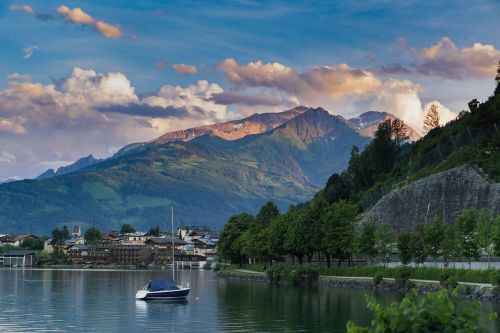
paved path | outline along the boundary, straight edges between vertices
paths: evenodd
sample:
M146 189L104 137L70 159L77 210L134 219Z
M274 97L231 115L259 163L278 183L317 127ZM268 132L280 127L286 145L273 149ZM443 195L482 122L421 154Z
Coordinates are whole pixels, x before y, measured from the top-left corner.
M320 278L333 279L346 279L367 280L373 280L373 277L361 277L341 276L320 276ZM488 283L484 283L464 282L458 282L458 284L465 285L469 285L481 288L492 288L493 286L492 284ZM439 284L440 282L436 280L416 279L408 279L413 282L428 283ZM392 278L384 278L384 280L390 281L394 281L396 279Z
M363 277L341 276L323 276L323 275L319 278L326 279L343 279L366 280L373 280L373 277ZM489 283L485 283L463 282L458 282L458 284L464 285L468 285L477 287L482 288L493 288L493 285ZM415 282L422 283L439 284L440 282L436 280L416 279L409 279L410 281ZM264 275L267 273L243 269L237 269L235 270L244 273L255 274L260 275ZM396 280L393 278L385 278L383 280L392 281Z

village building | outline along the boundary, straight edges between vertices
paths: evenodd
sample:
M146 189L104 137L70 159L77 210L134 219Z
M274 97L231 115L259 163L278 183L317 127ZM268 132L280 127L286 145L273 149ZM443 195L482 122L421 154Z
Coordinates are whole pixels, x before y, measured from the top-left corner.
M19 247L22 243L24 241L30 239L38 239L38 237L34 235L26 234L10 234L8 235L3 235L0 239L0 243L3 245L10 245L15 247Z
M0 264L3 266L13 267L17 267L34 266L35 264L35 257L36 251L30 250L13 250L0 255Z

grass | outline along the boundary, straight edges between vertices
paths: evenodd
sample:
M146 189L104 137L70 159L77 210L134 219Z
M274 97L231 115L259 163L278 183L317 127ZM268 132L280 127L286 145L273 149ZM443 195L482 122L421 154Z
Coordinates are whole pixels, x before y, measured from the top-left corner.
M397 268L385 268L377 266L368 267L366 266L359 266L357 267L325 268L321 269L320 274L326 276L348 276L373 277L376 273L380 272L384 278L394 278L396 275ZM456 276L458 281L463 282L486 283L490 283L496 271L495 269L481 270L455 269L450 268L447 270L452 274ZM439 268L420 267L418 268L410 268L410 278L414 279L435 280L438 282L444 270Z

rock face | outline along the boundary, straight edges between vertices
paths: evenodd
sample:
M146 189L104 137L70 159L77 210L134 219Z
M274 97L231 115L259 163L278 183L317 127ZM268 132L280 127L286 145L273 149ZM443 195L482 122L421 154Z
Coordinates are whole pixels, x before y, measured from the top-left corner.
M453 222L456 217L463 209L473 207L479 209L487 209L492 210L494 214L500 214L500 183L490 183L471 167L463 166L455 168L421 179L399 189L395 190L381 198L369 212L363 217L362 224L372 219L379 223L386 222L397 231L412 230L417 224L431 221L435 216L444 217L444 222L448 224Z

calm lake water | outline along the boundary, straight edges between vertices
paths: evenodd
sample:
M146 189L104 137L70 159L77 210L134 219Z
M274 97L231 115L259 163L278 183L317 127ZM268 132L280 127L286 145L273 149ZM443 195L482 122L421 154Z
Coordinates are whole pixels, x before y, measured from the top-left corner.
M210 271L183 270L177 272L177 281L191 282L191 293L186 302L179 303L135 301L135 291L140 288L151 278L170 277L168 271L136 271L82 270L29 270L0 268L0 332L204 332L345 332L346 322L350 319L359 324L369 324L371 313L366 309L364 295L367 291L316 287L302 288L290 286L272 286L262 283L234 281L219 279ZM399 296L388 293L377 294L380 301L388 303ZM486 303L482 306L485 311L500 311L500 306ZM491 331L497 331L500 321L496 321Z

